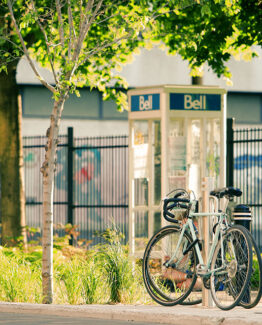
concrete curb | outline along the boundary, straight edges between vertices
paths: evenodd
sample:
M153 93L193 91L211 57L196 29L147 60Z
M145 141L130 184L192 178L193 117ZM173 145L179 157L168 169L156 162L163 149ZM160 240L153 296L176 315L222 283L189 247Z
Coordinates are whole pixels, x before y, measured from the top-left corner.
M144 322L165 324L186 325L248 325L246 324L258 325L262 325L262 305L250 310L248 310L238 307L230 311L225 312L216 308L208 308L192 306L177 306L173 307L130 305L80 305L76 306L68 305L48 305L38 304L16 303L8 303L0 302L0 312L56 315L68 317L82 317L99 319L118 320Z

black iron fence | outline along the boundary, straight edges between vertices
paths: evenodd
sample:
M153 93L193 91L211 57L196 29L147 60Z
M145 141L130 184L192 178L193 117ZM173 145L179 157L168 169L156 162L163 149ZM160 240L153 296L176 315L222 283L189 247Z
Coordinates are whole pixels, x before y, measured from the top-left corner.
M93 235L95 231L103 232L113 221L128 240L128 136L105 137L74 138L73 129L69 127L67 136L59 136L54 193L54 224L56 225L68 223L78 225L79 239L91 240L95 244L100 241L99 237ZM46 139L45 137L24 137L23 141L25 169L26 213L26 219L28 227L41 227L42 221L42 176L39 170L44 159Z
M71 223L79 226L80 238L91 240L96 244L100 239L93 236L95 231L103 231L113 220L125 235L126 241L128 237L128 136L109 137L73 138L73 129L69 127L67 136L60 136L57 155L57 170L55 178L54 201L54 224L62 224ZM253 216L252 231L259 246L262 251L262 236L260 236L262 228L262 129L245 129L233 130L232 120L228 120L227 147L227 185L232 185L240 188L243 192L242 197L238 199L239 203L249 204L253 210ZM46 137L24 137L24 143L26 198L26 216L28 225L34 227L41 227L42 219L42 176L39 170L44 159Z
M262 250L262 238L261 234L262 228L262 129L255 128L253 129L237 129L233 130L232 126L232 122L229 121L228 128L228 172L228 185L233 185L241 189L243 192L242 196L238 199L238 202L247 204L252 207L253 220L252 225L252 232L261 250Z

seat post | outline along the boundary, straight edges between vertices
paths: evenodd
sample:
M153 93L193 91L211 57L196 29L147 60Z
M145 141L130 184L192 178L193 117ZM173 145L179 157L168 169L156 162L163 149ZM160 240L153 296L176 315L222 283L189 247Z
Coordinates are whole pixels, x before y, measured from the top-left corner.
M218 212L221 212L220 207L220 202L221 198L219 196L218 199Z

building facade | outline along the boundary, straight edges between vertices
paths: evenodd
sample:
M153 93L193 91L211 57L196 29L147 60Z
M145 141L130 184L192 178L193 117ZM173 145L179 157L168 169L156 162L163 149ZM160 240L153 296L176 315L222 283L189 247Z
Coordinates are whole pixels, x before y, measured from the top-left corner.
M258 126L262 124L262 60L261 56L248 62L231 59L228 66L232 74L233 85L229 86L224 79L216 77L214 73L205 67L203 78L203 84L224 87L227 91L227 117L234 117L237 126ZM102 94L98 91L85 88L80 90L81 98L71 95L67 102L63 113L60 133L64 134L69 126L74 127L76 137L78 136L128 135L127 112L117 112L114 101L102 101ZM142 49L140 54L135 55L132 63L124 66L120 74L126 78L130 88L165 84L182 85L191 85L190 71L187 63L177 56L169 56L163 51L157 48L151 50ZM49 118L52 108L52 97L50 92L42 86L36 78L25 60L21 60L18 66L17 79L22 100L23 118L22 127L24 136L39 135L44 135L49 125ZM40 68L42 74L52 83L52 77L50 72ZM258 49L260 55L262 51Z

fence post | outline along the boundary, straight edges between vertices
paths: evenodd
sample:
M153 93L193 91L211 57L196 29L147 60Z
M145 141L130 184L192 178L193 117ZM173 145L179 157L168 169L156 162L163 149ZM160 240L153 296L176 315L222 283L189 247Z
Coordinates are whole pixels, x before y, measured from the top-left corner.
M70 223L72 226L74 222L73 217L73 129L72 127L68 127L68 152L67 161L68 159L67 168L67 173L68 187L67 192L68 210L67 223ZM72 235L69 244L71 245L73 244L73 240Z
M234 124L234 118L228 118L227 121L227 127L226 154L227 159L226 162L226 185L229 186L234 186L234 142L233 144L234 136L233 126Z

